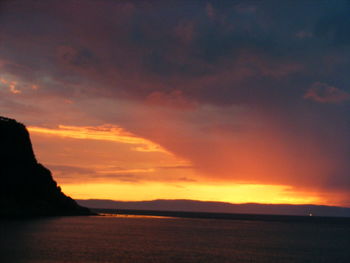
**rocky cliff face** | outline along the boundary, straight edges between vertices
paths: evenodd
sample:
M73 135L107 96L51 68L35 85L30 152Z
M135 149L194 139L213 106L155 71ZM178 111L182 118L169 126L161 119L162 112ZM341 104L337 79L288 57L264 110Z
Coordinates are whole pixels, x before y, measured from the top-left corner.
M35 216L58 215L78 215L91 214L88 209L80 206L72 199L64 194L53 179L50 171L38 162L35 157L28 132L24 125L14 120L2 117L0 117L0 216Z

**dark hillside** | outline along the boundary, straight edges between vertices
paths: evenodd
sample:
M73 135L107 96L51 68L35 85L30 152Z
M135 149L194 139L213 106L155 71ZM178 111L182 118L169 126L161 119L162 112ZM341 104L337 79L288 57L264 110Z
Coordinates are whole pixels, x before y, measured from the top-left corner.
M72 199L64 194L53 179L50 171L37 161L34 154L29 134L24 125L12 119L0 117L0 216L5 217L41 216L52 215L81 215L91 213L88 209L80 206Z

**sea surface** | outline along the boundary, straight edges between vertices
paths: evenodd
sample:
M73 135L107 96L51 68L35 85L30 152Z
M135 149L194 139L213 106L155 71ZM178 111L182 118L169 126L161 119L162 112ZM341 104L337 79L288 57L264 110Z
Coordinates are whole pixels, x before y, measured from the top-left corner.
M112 216L103 216L60 217L25 220L0 220L0 263L43 262L57 263L68 262L166 262L260 262L310 262L350 263L350 224L340 224L277 222L231 220L170 218L164 217L126 216Z

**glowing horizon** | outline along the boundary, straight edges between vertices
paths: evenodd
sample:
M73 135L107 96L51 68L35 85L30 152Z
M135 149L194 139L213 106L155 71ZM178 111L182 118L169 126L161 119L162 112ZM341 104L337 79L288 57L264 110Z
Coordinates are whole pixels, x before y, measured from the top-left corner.
M201 173L194 168L190 162L183 160L164 150L154 151L139 151L132 145L150 145L154 150L155 146L163 149L151 141L136 136L120 127L109 125L95 126L70 126L58 125L58 129L52 129L37 127L28 127L34 144L41 140L56 140L78 142L86 148L94 141L106 141L114 144L108 144L108 152L122 145L129 145L133 147L117 151L128 152L128 155L136 152L144 158L148 158L147 155L157 154L159 156L152 160L148 159L146 166L136 167L132 160L127 167L122 168L112 163L96 158L94 163L83 161L85 156L81 155L72 162L70 167L62 165L70 162L65 158L72 158L68 156L54 156L49 152L40 152L39 159L53 171L53 175L65 192L76 199L110 199L122 201L139 201L161 199L187 199L203 201L213 201L235 203L293 204L316 204L321 205L330 202L326 198L322 198L317 192L299 192L287 185L247 183L240 183L229 181L213 182L197 175ZM180 168L182 177L163 177L162 172L177 174ZM159 167L157 161L162 154L163 158L163 167ZM332 205L340 205L339 201L333 201ZM78 155L80 147L73 151ZM84 182L80 183L81 178L85 178ZM72 166L81 163L78 167ZM63 145L68 145L66 141ZM57 163L52 163L53 159Z
M156 183L147 183L140 185L128 184L118 184L62 184L62 189L68 194L76 199L105 199L121 201L149 201L159 199L174 200L183 199L203 201L207 201L226 202L238 204L247 203L274 204L315 204L322 205L322 200L316 195L302 196L288 193L288 187L286 186L248 184L240 185L235 184L231 185L201 185L185 184L182 189L175 185L168 185ZM147 191L155 191L151 194Z

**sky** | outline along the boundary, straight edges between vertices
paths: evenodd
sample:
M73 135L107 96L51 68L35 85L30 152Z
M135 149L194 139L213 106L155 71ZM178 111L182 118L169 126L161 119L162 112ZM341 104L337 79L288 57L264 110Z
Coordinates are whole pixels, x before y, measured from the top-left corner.
M51 170L55 179L67 194L80 199L94 198L120 200L189 199L242 203L246 202L303 204L307 203L350 206L350 84L350 2L313 0L281 1L165 1L59 0L35 1L6 0L0 2L0 115L13 118L25 124L30 132L37 159Z

